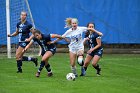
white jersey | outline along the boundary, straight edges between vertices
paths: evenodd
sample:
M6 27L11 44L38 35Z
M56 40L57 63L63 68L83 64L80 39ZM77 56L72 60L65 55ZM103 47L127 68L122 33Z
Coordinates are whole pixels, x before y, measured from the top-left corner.
M83 40L82 36L83 32L87 31L87 27L80 27L78 26L76 30L72 30L72 28L71 28L65 32L62 36L63 37L69 37L70 38L70 42L69 47L73 46L77 47L75 46L85 46L83 44Z

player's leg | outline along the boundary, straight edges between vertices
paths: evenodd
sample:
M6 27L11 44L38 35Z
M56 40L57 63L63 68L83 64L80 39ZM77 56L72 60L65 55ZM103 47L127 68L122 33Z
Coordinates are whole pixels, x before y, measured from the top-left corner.
M81 69L81 75L79 76L85 76L87 68L90 63L91 59L92 61L93 56L92 56L88 54L87 54L85 59L84 64Z
M23 51L24 48L20 46L19 45L16 51L16 56L17 66L18 70L17 73L22 73L22 62L21 55L23 55L22 51Z
M38 61L37 63L38 59L37 58L31 57L23 56L25 52L26 51L22 52L23 53L19 56L22 58L22 61L32 61L35 65L36 67L38 65ZM24 48L28 45L28 42L24 42L26 43L20 43L20 46Z
M100 59L100 56L96 55L95 55L92 62L92 66L96 69L96 74L99 75L100 75L101 68L100 67L98 63Z
M97 65L98 61L99 63L100 57L101 56L95 55L92 62L92 66L96 69L97 72L95 73L98 75L100 75L101 68L100 67L98 63Z
M22 59L22 61L32 61L35 65L36 67L38 64L38 59L33 57L31 57L23 56Z
M45 65L45 67L49 74L49 71L51 74L51 69L49 63L48 62L49 58L53 55L52 52L49 51L45 52L43 50L42 54L42 58L41 61L40 66L36 74L36 77L39 77L41 72L44 67Z
M74 73L77 78L78 75L76 71L76 66L75 62L76 58L76 54L70 51L69 52L70 62L72 73Z
M53 55L53 54L51 51L47 51L43 57L42 56L42 60L46 61L45 62L45 67L48 73L47 76L50 77L53 75L51 68L51 67L48 61L49 61L49 57L50 59Z
M78 51L77 56L77 63L81 66L83 66L84 62L84 49L83 51L82 49Z
M97 64L102 56L103 52L103 50L97 50L99 51L95 52L94 57L92 62L92 66L96 69L97 72L96 73L99 77L101 69L99 65L100 64Z

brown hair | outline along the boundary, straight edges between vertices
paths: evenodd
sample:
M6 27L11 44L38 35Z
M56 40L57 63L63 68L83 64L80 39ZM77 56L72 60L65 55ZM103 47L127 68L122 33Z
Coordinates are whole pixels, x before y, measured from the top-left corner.
M93 24L95 29L95 24L93 22L89 22L87 25L88 28L89 24Z
M41 31L37 30L39 29L34 29L33 34L38 33L38 34L42 34Z
M91 31L87 31L85 34L85 37L89 36L90 32ZM93 24L95 28L95 24L93 22L89 22L87 25L88 28L89 24Z

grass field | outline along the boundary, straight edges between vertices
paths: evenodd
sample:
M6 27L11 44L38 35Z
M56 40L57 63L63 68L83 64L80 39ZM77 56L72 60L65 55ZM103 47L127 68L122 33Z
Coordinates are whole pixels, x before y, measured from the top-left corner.
M103 58L100 60L100 64L102 68L102 74L100 77L96 76L95 71L92 67L91 64L89 67L87 71L87 75L84 77L79 77L74 81L67 81L65 77L67 73L71 72L69 64L69 58L68 54L65 54L57 53L51 58L50 62L54 75L53 77L47 77L46 74L47 74L45 69L43 69L43 70L40 77L38 78L34 77L37 70L33 63L29 62L24 62L23 65L23 73L17 74L16 71L16 63L14 58L10 59L4 58L0 58L0 93L140 93L140 54L116 54L110 55L104 54ZM80 73L80 68L77 64L77 69L79 75Z

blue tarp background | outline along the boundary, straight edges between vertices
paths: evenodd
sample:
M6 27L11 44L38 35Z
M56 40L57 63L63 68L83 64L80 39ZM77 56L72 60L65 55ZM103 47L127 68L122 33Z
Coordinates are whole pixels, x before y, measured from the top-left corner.
M65 24L64 22L65 18L70 17L78 18L79 22L79 26L85 26L89 22L94 22L96 25L96 29L102 32L104 35L102 39L103 43L109 43L107 44L118 43L126 43L128 44L133 43L140 44L140 0L28 0L33 17L35 24L36 28L40 30L44 33L54 33L62 35L67 29L64 28ZM58 43L64 43L62 41ZM1 7L0 10L1 12Z
M78 18L80 27L81 26L85 26L89 22L94 22L96 25L96 29L100 31L104 34L103 39L102 39L104 43L140 43L140 0L40 0L29 0L29 2L31 10L35 23L36 27L45 33L53 33L62 34L68 29L64 29L65 24L64 22L65 18L70 17L74 17Z

